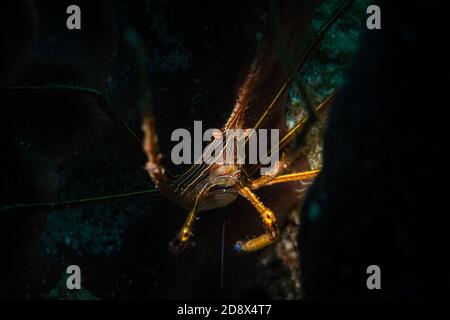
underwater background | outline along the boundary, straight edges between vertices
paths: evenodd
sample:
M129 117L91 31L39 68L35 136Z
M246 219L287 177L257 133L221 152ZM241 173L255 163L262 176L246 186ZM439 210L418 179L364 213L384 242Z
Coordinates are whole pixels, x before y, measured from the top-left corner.
M150 197L75 209L11 213L0 215L0 298L79 299L128 299L245 298L290 299L309 298L420 297L432 294L425 289L433 285L435 296L443 296L450 279L446 273L446 252L427 243L447 243L444 233L435 232L436 239L425 237L427 225L417 211L439 219L439 200L426 201L426 210L419 209L426 199L435 199L430 163L439 158L442 146L425 137L440 137L441 126L424 123L429 110L413 111L419 91L412 90L411 66L417 67L416 45L424 39L432 46L430 38L421 38L416 26L418 11L436 13L436 3L405 9L404 16L392 13L402 5L382 3L384 28L376 34L366 30L368 0L357 0L332 26L301 73L309 98L315 106L336 89L342 89L328 116L320 119L306 137L306 145L299 146L309 167L324 169L310 190L299 191L298 185L275 186L261 192L261 198L281 216L281 238L277 243L257 253L244 255L233 252L234 241L260 233L259 217L242 198L226 208L201 213L190 248L179 256L170 254L167 247L188 213L162 197ZM204 127L220 128L231 111L238 79L261 36L257 26L270 20L270 8L265 1L190 2L173 0L123 1L77 1L82 11L82 30L68 31L65 27L67 1L24 1L2 4L2 56L0 68L1 86L35 86L55 83L99 89L114 109L140 136L141 116L138 104L143 91L138 80L142 72L149 74L156 125L163 154L171 154L170 134L176 127L192 130L193 120L204 120ZM141 148L101 112L93 99L79 94L10 94L1 92L1 135L0 204L64 200L150 189L154 187L143 167L146 160ZM298 38L299 53L344 0L311 1L280 1L297 8L287 16L302 22ZM289 128L306 114L305 97L293 85L283 106L283 127ZM377 263L386 273L386 290L380 293L365 291L366 266ZM135 54L125 40L130 29L140 35L146 47L146 70L139 70ZM82 290L66 289L66 267L75 264L82 269ZM445 92L421 77L424 86L431 86L435 95ZM448 81L448 73L442 72L443 80L432 79L441 86ZM424 22L421 31L439 29ZM427 274L419 280L417 274Z

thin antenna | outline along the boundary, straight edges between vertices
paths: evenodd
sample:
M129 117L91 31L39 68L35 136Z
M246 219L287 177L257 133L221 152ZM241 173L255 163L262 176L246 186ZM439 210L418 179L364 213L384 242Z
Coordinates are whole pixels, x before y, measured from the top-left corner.
M28 203L18 204L0 207L0 214L15 211L26 211L43 210L47 211L56 210L63 210L73 208L77 208L89 206L98 205L106 203L111 203L120 200L124 200L136 198L141 198L160 194L157 189L150 189L148 190L110 195L100 196L81 199L73 200L51 202L33 203Z
M106 99L101 93L102 92L90 88L73 86L67 85L52 84L45 86L14 86L0 87L0 93L17 93L40 94L52 93L53 94L59 94L63 93L67 94L85 94L92 97L100 108L113 122L124 130L137 144L141 149L142 143L140 139L128 125L111 107Z

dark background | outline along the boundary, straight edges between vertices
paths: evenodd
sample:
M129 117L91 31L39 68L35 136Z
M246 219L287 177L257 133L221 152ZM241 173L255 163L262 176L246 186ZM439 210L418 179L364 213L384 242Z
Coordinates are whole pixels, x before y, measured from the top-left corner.
M156 122L162 153L169 154L172 145L167 143L174 128L184 127L190 129L194 120L204 120L204 128L221 127L230 113L237 89L255 53L256 32L261 24L261 16L268 4L260 1L192 4L182 1L79 1L82 12L82 31L67 31L66 24L68 1L44 2L20 1L2 5L2 38L3 50L1 80L4 85L45 85L53 83L90 87L100 90L120 116L140 135L141 114L137 106L140 97L139 72L149 72L153 99ZM83 209L49 212L19 212L1 216L1 296L11 298L119 298L266 297L273 275L263 270L274 270L276 278L284 276L277 266L267 268L261 265L258 254L237 256L233 249L234 242L262 232L258 216L247 202L240 200L236 205L207 214L198 221L192 248L178 257L168 253L168 244L182 224L187 212L161 197ZM96 102L86 96L75 94L4 94L2 98L2 158L5 164L1 171L1 202L7 204L34 201L50 201L149 189L153 186L143 167L145 160L142 150L97 108ZM286 44L301 47L313 12L314 1L301 2L285 1L282 7L283 21L287 21L286 37L300 31ZM273 49L264 67L268 77L255 105L264 107L286 76ZM286 219L287 211L298 203L295 190L288 185L266 192L267 203L280 214L280 222ZM134 53L124 41L124 32L132 27L141 36L148 51L148 70L138 70ZM81 266L84 291L70 292L65 289L66 267L72 264ZM220 285L222 225L226 216L228 231L224 242L225 256L224 290ZM285 127L283 111L274 113L273 121L281 130ZM258 110L254 110L250 118L258 116Z
M443 30L449 30L446 26L448 7L437 1L404 2L382 2L383 26L379 32L368 32L363 40L360 53L347 77L347 82L332 108L325 138L324 169L309 193L304 210L300 238L303 286L308 297L337 299L448 298L449 276L449 249L447 179L448 174L446 148L448 137L447 128L449 101L447 90L449 82L448 47L442 40ZM381 290L368 291L365 286L366 268L373 263L381 268Z
M445 151L447 147L448 69L448 50L445 44L448 6L436 1L400 2L382 4L382 30L367 33L344 87L331 111L325 143L325 169L309 192L300 232L302 280L306 298L361 298L446 297L450 280L448 273L448 230L445 217L448 212ZM200 116L211 127L220 127L228 115L238 81L253 53L259 14L264 8L260 1L192 4L185 1L78 1L82 11L82 31L68 31L65 26L67 1L24 1L1 3L1 41L0 80L3 85L44 85L51 82L92 87L102 91L119 114L139 133L140 115L136 106L139 95L135 62L122 34L129 26L138 31L147 46L157 122L161 141L170 141L171 128L188 127ZM64 271L68 264L82 265L84 290L77 298L269 298L268 289L278 266L263 267L258 262L258 255L236 256L232 249L233 242L259 230L257 218L244 201L200 219L196 227L196 247L180 257L171 256L167 251L167 242L174 236L186 213L163 199L143 199L131 203L53 213L12 214L0 216L0 298L75 298L64 291ZM0 99L1 151L0 204L73 198L91 195L143 190L152 186L142 169L145 160L141 151L100 112L92 100L83 95L2 95ZM293 202L292 189L288 186L264 193L269 205L278 212L286 212ZM378 264L382 271L382 291L368 291L365 286L367 265ZM220 289L220 259L221 229L226 216L229 233L225 243L225 290ZM170 144L162 144L163 151L170 150Z

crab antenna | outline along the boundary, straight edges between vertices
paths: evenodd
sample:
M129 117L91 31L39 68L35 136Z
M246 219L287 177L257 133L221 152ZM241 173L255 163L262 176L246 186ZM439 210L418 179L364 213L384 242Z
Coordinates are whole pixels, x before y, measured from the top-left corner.
M312 54L321 42L324 37L326 33L330 28L348 8L352 5L354 1L348 1L341 7L324 23L319 31L315 35L311 40L309 44L294 67L288 68L291 70L290 75L285 81L269 105L259 119L254 127L254 130L258 128L269 114L283 94L287 89L293 80L298 79L298 75L297 74L303 67ZM298 87L302 92L304 88L302 82L297 80Z
M151 189L142 191L118 194L94 197L87 198L74 200L51 202L35 203L31 203L17 204L0 208L0 214L12 212L23 211L31 211L40 210L45 211L62 210L67 209L84 207L88 206L99 205L116 201L121 200L127 200L137 198L143 198L143 197L159 195L159 191L155 189Z
M314 123L310 116L308 115L301 120L281 139L277 145L272 147L269 152L268 156L270 156L275 148L277 148L281 151L300 133L306 128ZM317 115L323 113L331 104L334 100L337 94L337 91L333 91L330 95L325 98L319 105L315 107L314 112ZM258 168L260 168L261 164L255 164L249 168L250 176L254 174Z
M111 107L106 99L101 93L101 92L90 88L73 86L67 85L51 84L46 86L8 86L0 87L0 92L13 93L45 94L52 93L56 94L65 93L77 93L89 95L95 100L102 111L115 123L120 127L141 147L142 142L134 132L128 125Z
M307 116L298 123L282 138L278 144L279 151L283 149L291 142L294 137L298 134L309 124L314 120L309 116ZM336 96L337 91L333 91L330 95L325 98L315 109L313 109L314 114L319 114L326 110L329 105L333 102Z

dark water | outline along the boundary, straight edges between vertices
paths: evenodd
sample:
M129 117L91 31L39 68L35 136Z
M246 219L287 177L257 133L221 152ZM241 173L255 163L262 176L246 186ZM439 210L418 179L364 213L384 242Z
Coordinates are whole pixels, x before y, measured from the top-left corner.
M150 76L152 99L162 154L171 154L170 134L176 128L191 128L194 120L203 120L205 128L222 126L231 110L238 85L245 75L246 68L253 58L261 25L267 25L268 4L259 2L192 5L183 1L117 1L81 2L82 16L82 30L69 32L65 27L67 1L30 3L24 0L1 11L24 17L28 24L11 21L3 26L6 33L5 44L17 37L22 37L20 45L10 47L3 64L2 81L9 85L35 86L53 83L94 88L101 91L118 114L140 135L141 114L137 106L142 93L138 77L142 71ZM235 255L233 243L261 232L258 216L244 200L229 208L203 214L195 227L195 236L191 248L178 257L168 253L168 242L175 236L187 212L161 197L79 209L20 213L2 216L2 297L92 298L158 298L266 296L268 276L256 255ZM2 169L2 200L5 204L34 201L51 201L150 189L153 185L143 169L145 158L141 149L98 109L97 103L86 95L50 93L35 94L3 94L2 138L7 166ZM267 63L268 78L264 92L254 103L261 111L286 75L274 53ZM286 18L298 14L304 18L287 24L301 27L290 41L301 49L313 11L313 2L300 5L286 1L286 7L298 10L286 13ZM140 35L147 49L147 70L138 70L135 53L124 40L124 33L131 28ZM83 275L83 290L78 293L65 290L66 268L72 264L80 265ZM294 197L286 203L276 204L279 193L294 194L294 190L283 188L267 193L282 214L298 202ZM224 246L225 269L221 280L222 228L226 216L227 230ZM284 111L276 113L272 121L283 128ZM259 113L256 108L249 116L252 121ZM176 173L178 168L168 167Z
M435 238L426 237L420 226L425 221L427 230L443 225L439 205L444 202L432 180L436 175L441 147L431 147L431 140L443 137L433 124L441 99L448 78L420 77L410 70L432 57L410 55L419 45L419 38L431 49L437 42L430 37L442 25L422 24L425 37L412 25L419 20L417 7L401 19L391 13L398 7L386 7L386 30L362 38L362 51L356 60L368 1L357 1L349 13L342 17L305 68L304 79L314 102L322 100L333 89L345 85L338 105L331 114L325 144L325 171L310 192L300 236L303 281L306 297L361 297L360 281L365 282L365 265L379 263L387 269L389 297L426 295L438 283L437 295L442 295L449 282L442 274L445 270L445 231L437 228ZM170 136L174 128L192 129L194 120L203 120L206 128L220 128L230 113L237 90L255 53L260 37L274 33L270 26L270 6L264 1L228 1L218 4L211 2L194 5L187 1L78 1L82 11L82 30L68 31L65 26L69 1L24 1L1 5L1 40L0 80L2 85L39 86L54 83L94 88L102 92L113 108L140 137L141 116L138 105L142 92L138 76L144 71L150 78L154 113L162 153L168 155L172 147ZM279 256L274 246L255 254L237 255L232 244L263 232L258 216L249 204L241 199L226 208L203 213L195 225L193 242L187 251L178 256L168 253L168 244L182 224L187 212L161 196L83 208L53 211L14 212L0 216L0 298L100 299L119 298L299 298L304 292L293 284L301 272ZM86 95L48 92L36 94L1 93L0 133L2 165L0 169L0 204L61 200L150 189L153 185L143 168L146 159L140 147L100 110L97 103ZM342 2L290 1L280 1L281 29L285 33L290 54L297 57L313 33ZM266 80L254 96L253 107L246 120L254 121L273 96L287 74L273 41L271 55L265 60ZM258 193L267 205L279 214L280 225L286 225L290 209L300 207L295 185L289 184ZM146 70L138 70L135 53L124 40L124 33L131 28L140 35L147 50ZM287 112L285 102L304 100L292 93L278 104L269 124L285 131L293 110ZM80 265L82 272L82 291L66 290L66 267L73 264ZM411 106L419 100L410 92L423 93L414 89L415 82L426 83L424 95L434 99L417 112L402 106ZM436 4L432 3L423 12L436 13ZM442 66L431 64L433 70L442 68L446 57L440 53ZM303 158L292 169L305 169ZM180 169L167 164L169 170L178 174ZM419 279L416 286L408 282L409 278ZM350 73L345 77L347 66L353 66ZM222 240L223 225L226 221L226 233Z

